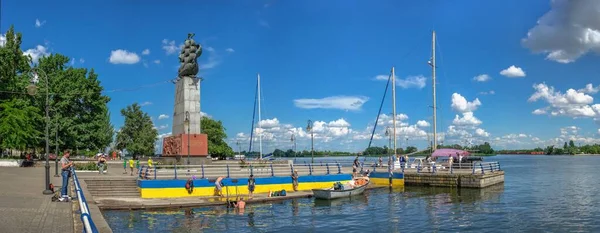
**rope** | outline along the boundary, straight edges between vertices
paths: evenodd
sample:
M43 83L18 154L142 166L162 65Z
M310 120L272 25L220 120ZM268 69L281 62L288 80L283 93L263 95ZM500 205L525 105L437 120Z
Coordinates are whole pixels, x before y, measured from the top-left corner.
M370 139L367 149L370 148L377 126L378 122L385 99L389 86L392 76L391 71L387 81L386 86L379 109L376 119L375 125L374 125ZM367 156L365 155L363 159L363 163L361 165L361 171L362 171L364 164L366 160Z
M254 127L255 117L258 94L258 80L257 82L255 92L254 104L253 113L252 123L251 130L250 140L249 144L249 149L248 153L250 153L252 152L253 136Z

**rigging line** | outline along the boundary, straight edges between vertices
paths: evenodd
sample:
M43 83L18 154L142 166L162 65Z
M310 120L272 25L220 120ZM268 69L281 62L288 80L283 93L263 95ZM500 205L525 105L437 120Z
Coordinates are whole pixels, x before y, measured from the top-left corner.
M441 63L443 69L442 70L443 78L444 82L446 82L448 77L446 73L446 70L444 64L444 60L443 51L440 43L438 38L436 38L436 44L439 48L440 57ZM443 115L445 114L441 114L442 121L443 119ZM444 125L442 122L442 130ZM446 135L444 133L444 140ZM440 99L444 99L443 97Z
M376 119L375 125L374 125L370 139L367 149L370 148L377 126L378 122L385 99L389 86L391 78L392 78L392 74L390 71L386 85L386 86L379 109ZM361 171L364 164L366 161L367 156L365 155L363 159L363 163L361 165Z
M249 148L248 153L251 153L252 151L253 137L253 133L255 129L254 126L256 110L257 106L258 90L258 80L256 84L254 103L253 114L252 120L251 133L250 137Z

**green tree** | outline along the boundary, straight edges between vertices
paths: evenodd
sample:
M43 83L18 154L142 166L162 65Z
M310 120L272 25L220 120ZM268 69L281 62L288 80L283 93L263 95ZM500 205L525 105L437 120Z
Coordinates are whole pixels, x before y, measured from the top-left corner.
M413 146L409 146L406 148L406 152L404 152L408 154L410 153L417 152L417 148Z
M574 148L575 148L575 145L573 140L570 140L569 143L569 147Z
M116 148L121 150L126 149L134 155L151 155L154 151L154 144L158 136L158 132L154 127L151 119L149 115L141 110L140 104L135 103L121 110L121 114L125 119L124 125L117 134Z
M285 156L285 152L284 151L279 149L275 149L273 152L273 156L276 157L283 157Z
M567 143L568 142L564 142L563 149L566 150L568 148Z
M211 156L216 157L230 157L234 155L233 149L224 141L227 137L224 126L223 126L221 121L217 121L207 117L202 117L201 122L202 132L208 135L208 152Z
M0 144L2 148L12 148L22 150L24 150L29 143L36 140L36 136L40 133L35 128L33 119L38 118L37 113L37 109L17 99L15 99L8 101L4 101L0 103Z

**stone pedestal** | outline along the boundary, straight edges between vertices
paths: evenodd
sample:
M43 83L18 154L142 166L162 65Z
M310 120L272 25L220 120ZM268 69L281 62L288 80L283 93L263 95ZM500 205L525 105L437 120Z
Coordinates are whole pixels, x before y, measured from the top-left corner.
M179 154L182 158L187 157L188 153L188 139L189 141L189 153L190 157L204 157L208 156L208 151L207 134L180 134L164 138L163 143L163 157L175 157Z
M177 81L176 86L172 131L172 135L187 134L187 133L194 134L201 134L201 116L200 93L200 78L192 77L182 77ZM189 133L188 130L188 126L185 124L186 112L189 112Z

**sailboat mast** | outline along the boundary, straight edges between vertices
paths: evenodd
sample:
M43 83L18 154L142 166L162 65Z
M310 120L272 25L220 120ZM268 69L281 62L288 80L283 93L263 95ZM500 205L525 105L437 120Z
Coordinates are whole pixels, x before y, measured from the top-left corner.
M432 76L433 98L433 143L432 152L437 149L437 117L436 96L436 61L435 57L436 53L435 54L436 40L436 35L435 31L433 31L432 36L432 59L431 63L432 69Z
M259 159L262 159L262 136L261 117L261 93L260 78L260 74L257 74L258 92L258 116L259 122L258 120L259 134Z
M396 153L397 149L396 132L396 95L395 76L395 70L393 66L391 71L392 75L392 93L393 115L393 143L394 155L398 155Z

